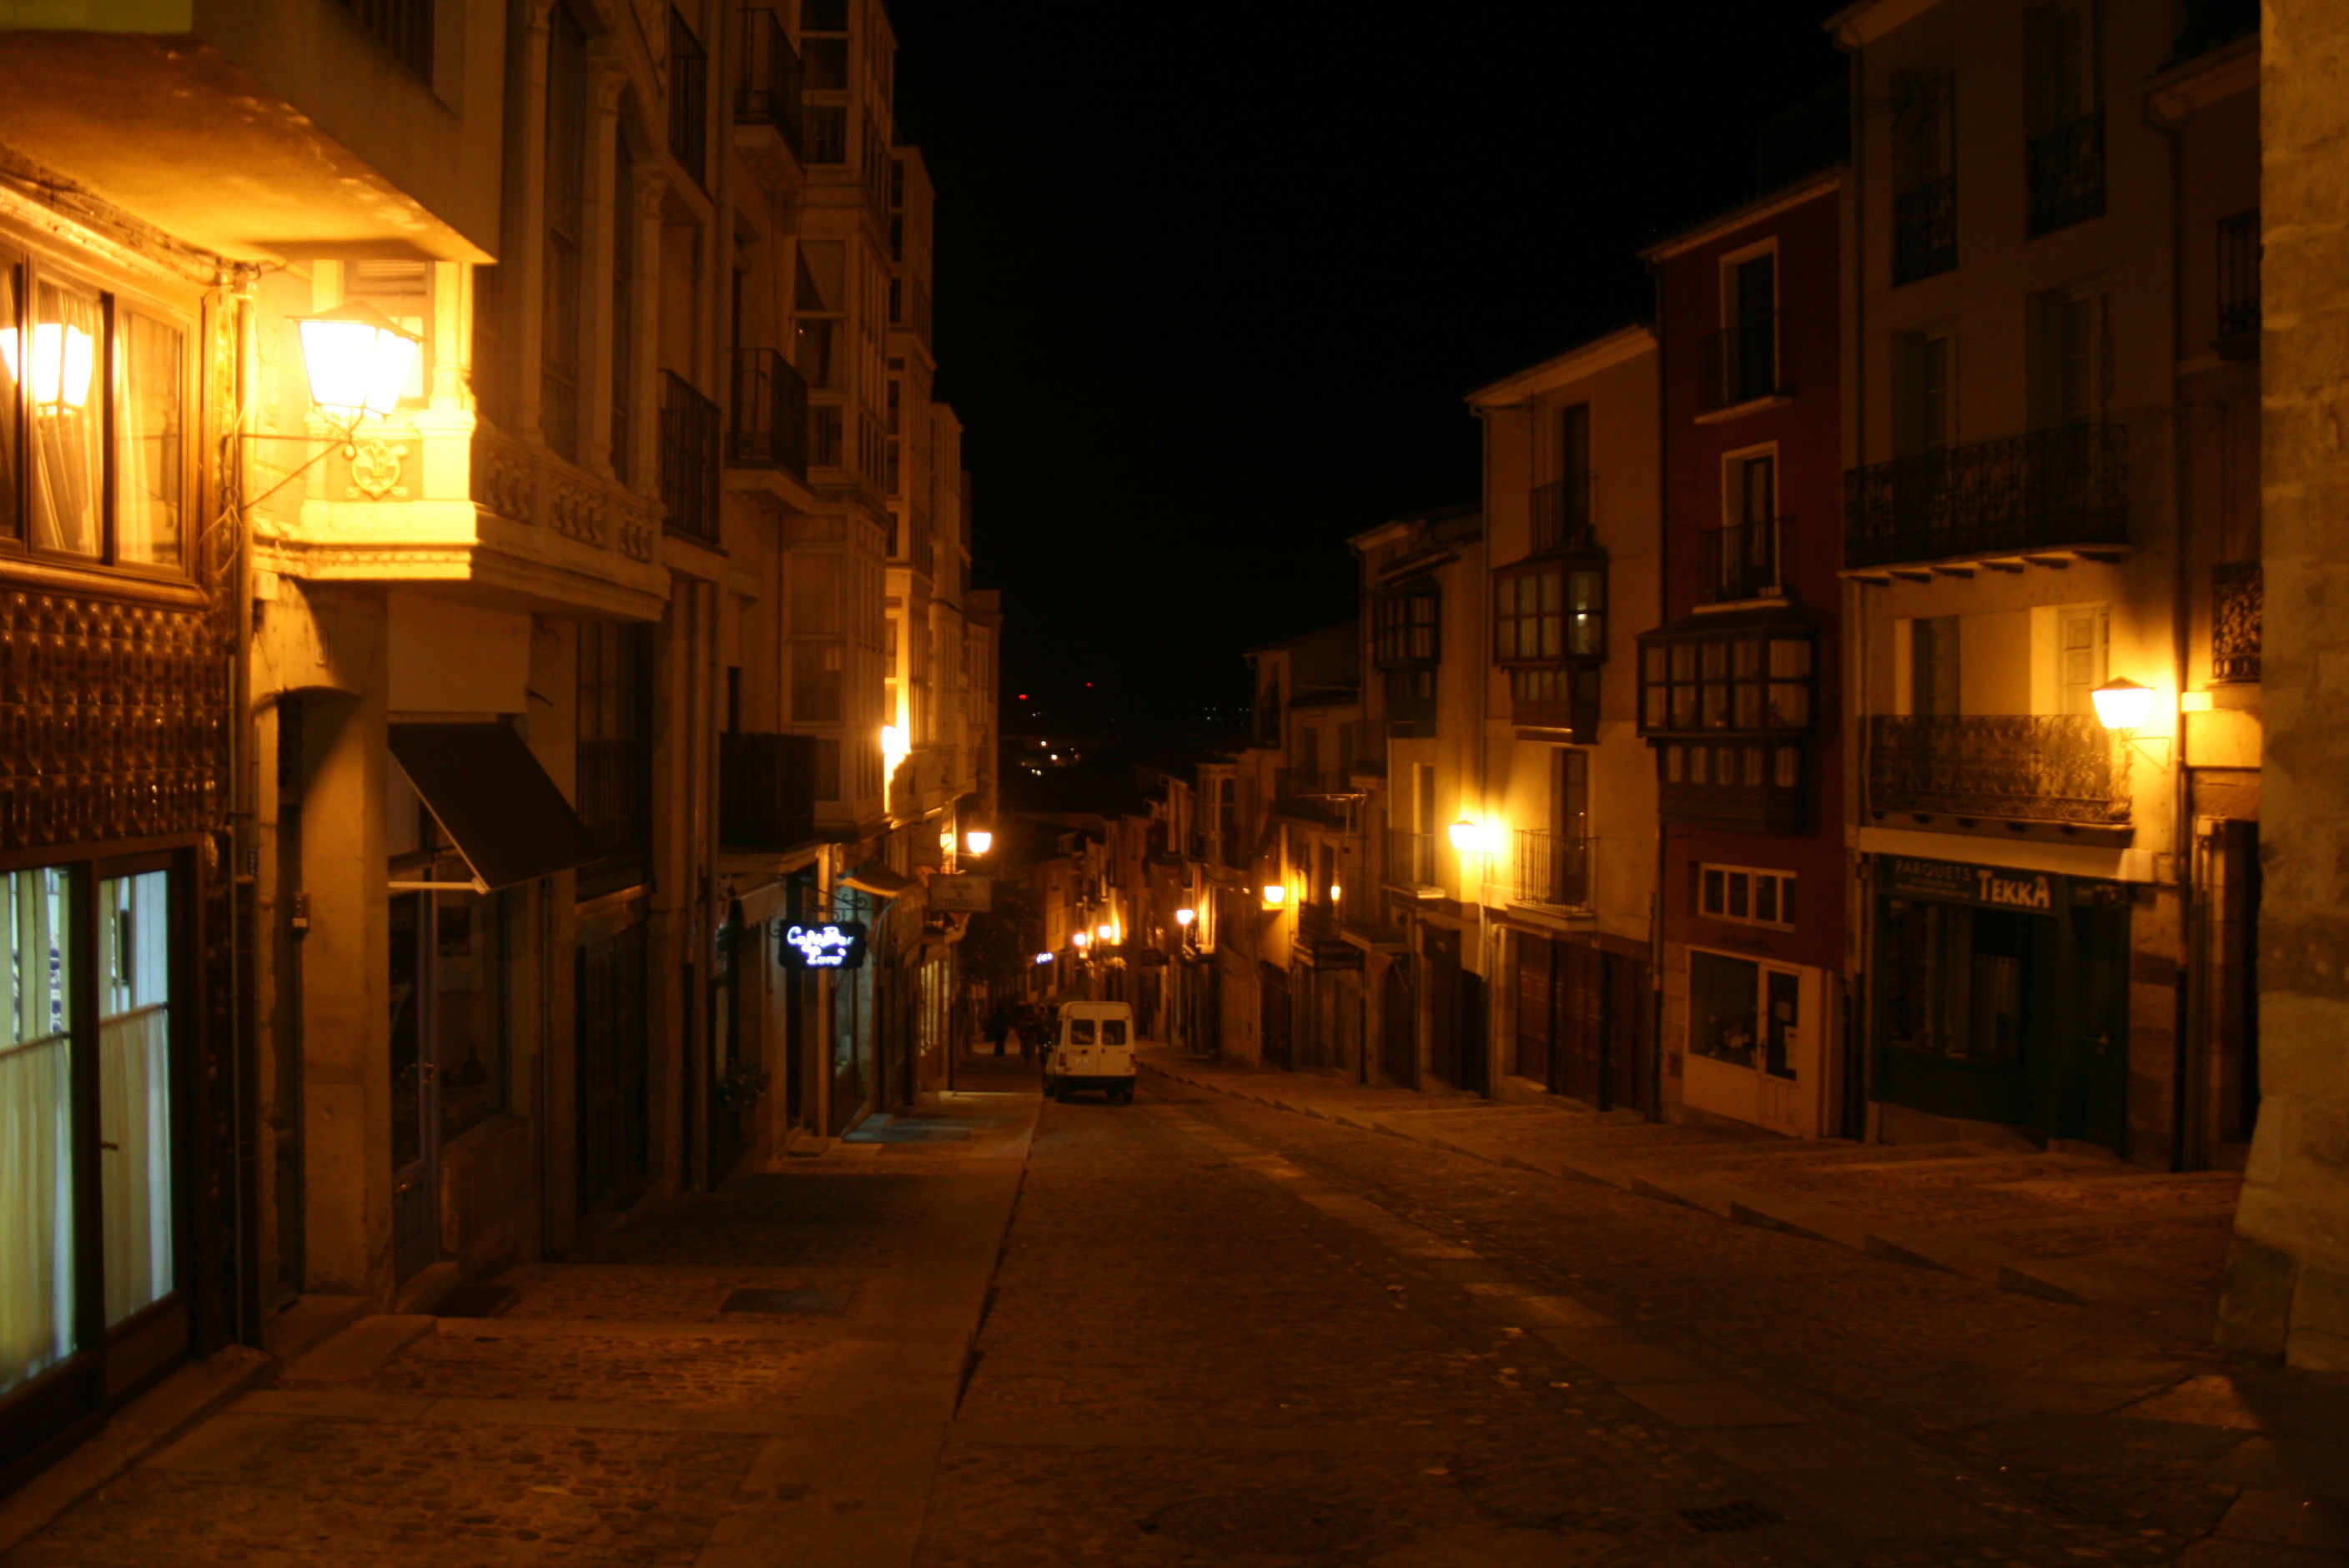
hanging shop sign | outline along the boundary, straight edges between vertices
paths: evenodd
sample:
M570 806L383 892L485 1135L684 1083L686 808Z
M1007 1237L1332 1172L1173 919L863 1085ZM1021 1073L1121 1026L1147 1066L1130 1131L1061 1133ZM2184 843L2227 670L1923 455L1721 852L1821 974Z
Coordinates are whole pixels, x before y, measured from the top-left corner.
M806 970L839 970L863 967L866 952L866 929L862 923L843 922L803 924L794 923L783 927L779 934L779 960L785 967Z
M1884 858L1883 892L1893 897L1920 897L2000 910L2054 914L2061 898L2061 877L2048 873L1893 856Z
M927 905L931 911L944 913L991 913L993 878L984 875L960 874L957 875L934 875L926 882Z

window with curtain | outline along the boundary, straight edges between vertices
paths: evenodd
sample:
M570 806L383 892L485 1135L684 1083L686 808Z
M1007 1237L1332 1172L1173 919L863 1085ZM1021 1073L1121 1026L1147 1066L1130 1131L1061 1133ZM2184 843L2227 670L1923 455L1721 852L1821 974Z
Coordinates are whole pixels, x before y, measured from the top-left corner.
M174 1270L171 1208L170 932L168 874L156 871L104 880L99 885L99 936L103 964L99 1029L105 1322L113 1327L171 1292Z
M62 869L47 868L0 876L12 960L0 973L0 1393L17 1387L66 1358L75 1349L74 1184L70 1065L70 996L73 984L72 930L76 918L73 884Z
M104 334L102 304L98 295L58 283L43 281L36 286L34 321L25 354L25 377L31 394L33 430L37 460L33 477L33 542L36 548L91 558L103 556L103 499L102 403L92 403L98 345Z

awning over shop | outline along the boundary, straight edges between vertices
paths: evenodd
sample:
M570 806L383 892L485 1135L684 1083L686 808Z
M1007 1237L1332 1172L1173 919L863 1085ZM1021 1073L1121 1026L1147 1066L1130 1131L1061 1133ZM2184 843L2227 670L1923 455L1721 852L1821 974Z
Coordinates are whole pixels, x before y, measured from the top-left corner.
M880 897L894 899L916 886L914 880L897 873L876 861L854 867L840 879L843 885Z
M502 723L392 725L388 748L415 789L484 887L493 891L586 863L601 853L598 843L518 734Z

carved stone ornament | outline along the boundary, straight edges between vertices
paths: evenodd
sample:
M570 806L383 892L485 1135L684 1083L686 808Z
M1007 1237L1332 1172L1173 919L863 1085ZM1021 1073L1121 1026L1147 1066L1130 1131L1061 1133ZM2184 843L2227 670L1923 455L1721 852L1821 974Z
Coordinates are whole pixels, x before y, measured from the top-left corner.
M357 444L349 461L350 484L346 499L356 500L361 497L378 501L387 498L406 499L410 491L401 481L409 445L377 438Z

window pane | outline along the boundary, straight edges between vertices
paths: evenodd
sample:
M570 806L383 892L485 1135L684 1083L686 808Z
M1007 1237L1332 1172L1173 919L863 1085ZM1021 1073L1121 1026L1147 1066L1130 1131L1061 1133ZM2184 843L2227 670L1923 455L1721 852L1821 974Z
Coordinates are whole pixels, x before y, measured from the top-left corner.
M103 329L98 298L56 284L38 284L34 324L23 374L31 392L34 438L37 458L33 488L33 542L36 547L95 558L103 551L100 510L102 500L101 404L97 396L98 344Z
M1725 873L1720 870L1708 868L1702 872L1702 907L1704 913L1718 915L1726 908L1724 898Z
M1745 872L1730 872L1726 878L1726 890L1727 895L1726 913L1730 918L1743 920L1749 915L1749 895L1751 878Z
M160 871L101 882L99 891L102 1001L99 1033L105 1318L111 1327L170 1294L173 1287L170 1006L170 930L168 873Z
M1778 878L1767 875L1758 875L1754 878L1754 916L1756 921L1775 923L1778 918Z
M462 892L435 894L435 950L432 960L434 1002L432 1051L438 1066L438 1091L441 1137L450 1139L488 1119L506 1105L507 1048L503 1006L502 934L499 899Z
M1690 1049L1701 1055L1743 1066L1754 1065L1759 967L1752 962L1714 954L1692 951L1690 955Z
M70 884L61 870L47 868L0 876L0 915L5 918L12 959L0 972L0 1391L16 1387L65 1358L74 1348L74 1192L68 1035L73 911Z
M0 261L0 538L17 539L22 537L22 519L18 511L19 373L21 324L20 268L12 262Z
M184 467L182 449L182 335L176 329L126 311L118 315L117 349L120 389L116 436L117 558L119 562L173 566L181 564Z

